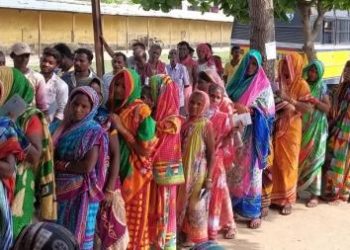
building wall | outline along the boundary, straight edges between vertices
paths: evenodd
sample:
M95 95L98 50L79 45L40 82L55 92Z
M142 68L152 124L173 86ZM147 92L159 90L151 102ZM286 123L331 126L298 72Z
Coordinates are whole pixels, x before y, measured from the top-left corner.
M167 18L149 17L117 16L105 15L102 19L104 36L107 41L112 47L125 49L129 47L134 39L145 39L150 38L162 43L166 47L173 47L181 40L186 40L193 44L204 42L209 42L215 45L222 46L227 46L230 42L232 23L222 22L212 22ZM35 51L41 50L45 46L53 43L60 42L71 44L74 46L84 45L93 46L93 27L91 17L89 14L62 12L38 11L3 9L0 8L0 25L1 29L0 36L0 49L7 51L13 43L21 41L29 43Z

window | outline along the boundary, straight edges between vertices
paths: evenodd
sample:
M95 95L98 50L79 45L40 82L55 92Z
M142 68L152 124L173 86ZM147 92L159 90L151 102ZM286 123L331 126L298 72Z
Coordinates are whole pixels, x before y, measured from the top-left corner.
M339 44L349 44L350 42L350 20L339 19L338 21L337 19L337 40Z
M323 23L323 43L326 44L334 44L335 42L335 35L334 28L335 22L333 21L325 20Z

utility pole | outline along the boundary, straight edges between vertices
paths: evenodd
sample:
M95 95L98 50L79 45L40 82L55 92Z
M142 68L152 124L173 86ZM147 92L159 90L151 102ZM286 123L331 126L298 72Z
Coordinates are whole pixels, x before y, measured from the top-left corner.
M94 39L95 55L96 67L96 72L99 77L102 77L104 73L104 63L103 46L101 36L102 38L102 26L101 17L100 4L100 0L91 0L92 8L92 17L93 21Z

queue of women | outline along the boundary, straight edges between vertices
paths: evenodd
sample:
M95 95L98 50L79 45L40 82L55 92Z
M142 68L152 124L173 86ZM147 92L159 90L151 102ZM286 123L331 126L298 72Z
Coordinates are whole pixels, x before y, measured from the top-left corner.
M179 88L169 75L160 74L150 77L148 85L142 86L139 73L131 69L123 68L113 76L108 95L104 95L101 81L95 77L88 86L75 87L71 92L62 119L48 124L43 113L31 105L34 95L31 85L20 71L6 66L0 67L0 105L4 105L13 95L18 94L28 105L24 113L16 119L9 114L0 118L0 249L10 249L16 241L25 239L22 234L36 221L50 221L65 227L73 236L79 249L175 249L179 244L185 247L194 247L217 239L219 233L223 233L224 238L233 239L237 233L235 220L238 216L247 219L249 228L260 228L262 217L267 216L270 207L278 209L282 215L289 215L299 193L307 191L310 195L305 204L309 207L317 206L320 196L332 203L349 200L350 178L349 167L350 115L348 106L350 98L350 62L344 69L340 84L331 97L322 78L324 67L320 61L312 61L305 68L302 56L296 53L287 54L279 63L277 84L272 86L262 67L261 53L251 49L242 59L235 73L226 86L215 68L205 67L198 73L198 82L185 102L187 110L180 114ZM250 113L251 123L235 122L235 115Z

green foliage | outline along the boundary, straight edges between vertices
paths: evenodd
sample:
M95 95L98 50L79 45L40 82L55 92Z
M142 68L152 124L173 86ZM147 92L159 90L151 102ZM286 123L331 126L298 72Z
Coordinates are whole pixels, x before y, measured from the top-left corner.
M327 11L333 9L341 9L345 10L350 9L350 0L274 0L274 14L276 18L284 20L288 20L287 14L293 12L298 8L298 4L310 5L313 7L321 7L322 11ZM249 22L249 15L248 0L187 0L191 5L200 7L200 9L204 12L209 10L211 6L217 6L228 16L233 16L241 22ZM140 4L145 10L161 10L165 12L168 12L176 6L181 6L181 0L132 0L133 4L134 3ZM104 0L107 1L118 1L116 0Z

